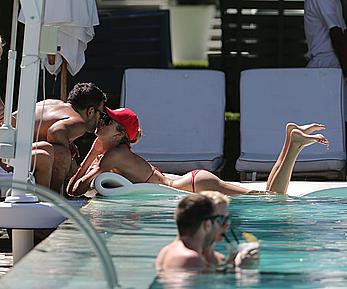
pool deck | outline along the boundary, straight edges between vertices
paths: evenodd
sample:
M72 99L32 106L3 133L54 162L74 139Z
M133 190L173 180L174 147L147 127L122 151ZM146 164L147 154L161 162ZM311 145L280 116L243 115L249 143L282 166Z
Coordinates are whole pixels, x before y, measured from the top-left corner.
M12 244L12 240L10 239L6 229L1 229L0 227L0 279L5 276L12 270L13 266ZM83 198L80 199L75 201L74 200L70 200L71 204L76 207L81 207L87 203L87 199ZM3 197L0 201L4 201Z
M1 278L0 288L17 288L20 280L21 287L29 289L48 288L85 288L108 288L102 268L100 260L96 255L90 244L85 236L72 221L68 220L62 224L46 239L39 244L16 264L11 271ZM137 220L127 219L132 216L132 209L137 213L138 207L133 203L127 206L127 201L123 201L124 208L120 216L119 211L114 209L117 204L96 199L91 201L81 210L97 230L107 246L115 266L119 282L122 288L149 288L156 277L156 271L154 265L154 261L159 249L173 239L174 235L153 238L153 232L149 233L146 229L137 230ZM152 208L144 206L144 220L148 214L161 212L160 206ZM154 235L158 236L162 235L162 230L154 227ZM119 225L117 229L113 228L114 224ZM177 204L174 200L172 208ZM107 219L104 223L105 214ZM174 227L171 215L172 226Z

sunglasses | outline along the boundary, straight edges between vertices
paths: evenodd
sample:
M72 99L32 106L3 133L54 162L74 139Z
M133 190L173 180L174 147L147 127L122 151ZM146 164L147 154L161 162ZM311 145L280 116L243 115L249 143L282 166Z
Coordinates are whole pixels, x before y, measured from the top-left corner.
M224 226L228 224L230 224L230 215L218 215L216 219L216 221L219 225Z
M98 109L96 109L97 113L98 111L100 115L100 120L101 118L106 126L111 125L109 124L113 121L112 120L108 115L108 114L103 111L102 111Z
M230 215L216 215L206 218L207 219L212 221L213 223L215 220L218 225L225 226L226 224L230 224Z

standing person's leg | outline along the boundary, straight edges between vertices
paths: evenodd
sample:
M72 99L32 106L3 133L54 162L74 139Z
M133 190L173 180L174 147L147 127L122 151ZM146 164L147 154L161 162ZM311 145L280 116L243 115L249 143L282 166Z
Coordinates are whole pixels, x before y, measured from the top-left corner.
M314 123L310 124L302 125L301 126L294 123L287 123L286 127L285 136L285 141L279 156L270 173L268 177L268 183L272 181L273 177L274 176L283 160L284 157L288 150L290 142L290 135L293 129L298 129L304 133L306 134L310 134L316 131L320 130L325 129L325 125L321 124Z
M321 134L311 135L306 134L298 129L293 129L289 136L289 143L288 150L284 153L282 161L280 162L276 171L272 176L272 177L267 183L267 190L281 194L286 194L289 183L294 165L298 155L303 148L314 143L319 142L323 144L329 144L328 140Z

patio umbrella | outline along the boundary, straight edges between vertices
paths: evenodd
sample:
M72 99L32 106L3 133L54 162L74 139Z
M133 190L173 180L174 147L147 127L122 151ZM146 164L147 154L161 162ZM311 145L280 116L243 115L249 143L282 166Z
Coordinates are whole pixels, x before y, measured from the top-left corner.
M57 53L55 57L49 56L45 62L46 69L52 74L58 75L61 71L61 99L66 100L67 92L66 94L67 71L69 71L71 75L77 74L85 62L84 52L87 47L87 43L93 39L94 35L94 26L99 25L99 22L95 0L46 0L44 21L44 25L59 26L57 49ZM23 18L21 15L19 19Z

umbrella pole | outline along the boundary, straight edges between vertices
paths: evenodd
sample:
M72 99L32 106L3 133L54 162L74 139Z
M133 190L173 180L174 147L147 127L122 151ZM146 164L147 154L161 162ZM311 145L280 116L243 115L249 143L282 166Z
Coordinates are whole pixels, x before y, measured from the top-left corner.
M13 11L12 18L10 50L8 52L8 65L7 69L6 92L5 102L4 106L3 111L0 115L3 113L3 124L0 128L0 158L14 158L15 150L15 129L11 126L12 115L13 97L15 74L16 63L17 55L16 47L17 31L17 17L19 6L19 0L13 0Z
M14 84L15 74L15 70L17 55L16 47L17 33L17 18L19 6L19 0L13 0L13 13L12 17L11 36L10 49L8 52L8 64L6 90L5 104L4 113L4 123L7 127L11 127L12 114L13 98Z
M21 67L18 107L18 115L16 129L16 134L17 138L15 147L14 168L13 180L27 182L31 164L32 143L34 132L35 106L37 98L39 75L40 65L39 48L41 29L41 23L45 1L43 0L36 0L32 1L22 0L20 2L26 19L23 46L23 53ZM33 234L32 230L23 230L14 227L12 233L13 262L15 263L33 247ZM12 189L11 195L6 197L5 203L12 203L16 206L21 208L21 212L27 212L29 206L37 204L38 198L26 191L24 186L23 189ZM17 215L16 217L20 219L26 218L26 215ZM12 217L14 223L15 225L15 217Z
M67 99L67 73L68 75L67 68L67 62L63 56L62 58L61 70L60 75L61 79L60 88L60 97L65 103Z

